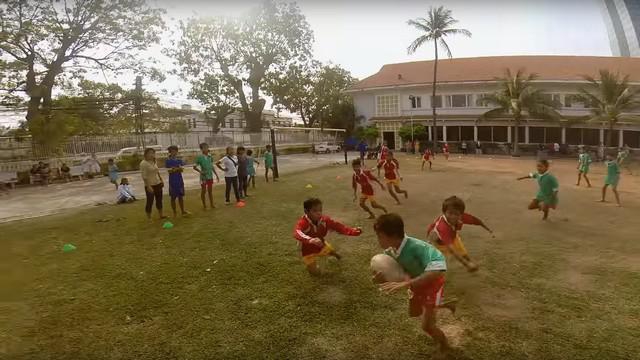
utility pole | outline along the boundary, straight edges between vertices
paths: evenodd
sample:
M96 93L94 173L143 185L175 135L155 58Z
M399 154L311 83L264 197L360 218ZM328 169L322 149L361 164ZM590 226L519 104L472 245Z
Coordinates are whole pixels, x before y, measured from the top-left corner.
M137 75L135 83L135 95L134 99L135 117L135 129L139 139L139 146L143 148L145 147L144 134L143 109L142 106L142 96L143 92L142 87L142 77Z
M277 159L276 138L275 134L275 130L272 126L270 129L271 145L272 145L273 163L273 173L274 181L279 178L278 164Z

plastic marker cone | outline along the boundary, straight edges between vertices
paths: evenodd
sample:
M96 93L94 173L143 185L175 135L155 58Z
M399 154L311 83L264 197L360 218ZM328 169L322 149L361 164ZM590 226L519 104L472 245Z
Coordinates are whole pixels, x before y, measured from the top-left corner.
M304 187L307 188L312 188L314 187L310 184L308 184Z
M77 249L75 246L69 243L65 244L64 244L62 248L62 251L66 253L71 252Z
M339 174L337 177L336 175L336 180L341 180L342 178Z
M170 229L174 227L174 224L168 221L166 221L162 226L163 229Z
M238 208L241 208L246 206L246 203L242 201L238 201L240 202L237 202L235 206Z

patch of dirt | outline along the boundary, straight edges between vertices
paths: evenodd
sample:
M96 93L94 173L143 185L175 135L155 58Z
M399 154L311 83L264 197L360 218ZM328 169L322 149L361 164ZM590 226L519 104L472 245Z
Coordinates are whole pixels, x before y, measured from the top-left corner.
M481 309L492 317L507 319L517 319L526 317L528 313L525 300L521 294L515 291L512 291L500 289L494 289L489 291L485 291L481 293L479 302Z
M594 281L593 276L581 272L579 268L575 267L571 267L567 269L567 270L560 274L560 282L565 285L569 288L580 291L588 291L594 289Z

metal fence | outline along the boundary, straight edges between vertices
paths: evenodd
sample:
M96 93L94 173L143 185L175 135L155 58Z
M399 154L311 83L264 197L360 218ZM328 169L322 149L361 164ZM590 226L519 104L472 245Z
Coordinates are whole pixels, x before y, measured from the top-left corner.
M238 130L222 130L216 133L206 131L183 133L148 133L141 135L129 134L98 136L78 136L70 138L53 149L42 144L32 141L31 137L0 137L0 171L18 171L29 167L33 162L41 160L47 161L53 159L81 159L94 152L99 158L115 156L121 149L140 147L141 143L145 146L160 146L164 149L170 145L176 145L183 149L198 149L200 143L207 143L213 148L222 148L228 146L239 146L262 147L271 143L270 130L265 128L260 132L251 133ZM322 142L333 142L342 141L341 134L335 131L321 131L320 129L306 130L294 128L278 128L275 133L276 143L280 145L301 144L312 144Z

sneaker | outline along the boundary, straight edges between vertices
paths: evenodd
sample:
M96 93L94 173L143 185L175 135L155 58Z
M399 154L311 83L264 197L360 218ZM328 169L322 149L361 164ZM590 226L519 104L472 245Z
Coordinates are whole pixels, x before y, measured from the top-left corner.
M226 201L225 204L226 205L231 205L230 201Z

